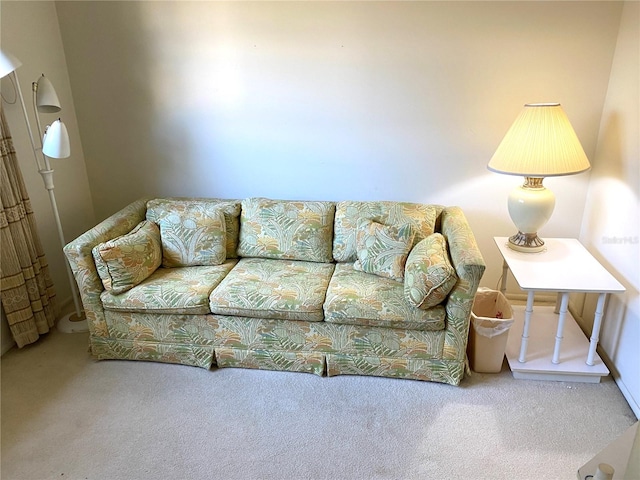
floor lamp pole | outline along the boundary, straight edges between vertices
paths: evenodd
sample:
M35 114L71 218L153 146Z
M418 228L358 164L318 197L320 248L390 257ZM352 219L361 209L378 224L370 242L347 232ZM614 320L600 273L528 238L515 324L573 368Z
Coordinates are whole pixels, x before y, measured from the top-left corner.
M38 156L38 150L43 150L37 147L28 117L25 103L16 71L10 72L13 76L20 101L26 125L38 171L41 175L46 189L48 193L56 224L61 247L65 247L65 240L54 192L53 171L50 167L48 157L42 153L44 166L42 166ZM75 308L75 314L67 315L58 321L57 327L61 332L68 333L83 332L88 330L87 322L84 317L76 288L75 280L69 265L65 258L66 271L70 285ZM34 101L34 108L36 116L36 120L39 133L41 130L38 112Z
M61 245L64 247L65 241L54 192L53 177L53 170L39 170L45 184L45 188L47 189L56 224ZM69 320L78 322L84 319L77 292L75 286L75 280L69 265L65 258L66 269L72 292L75 309L75 313L76 317Z

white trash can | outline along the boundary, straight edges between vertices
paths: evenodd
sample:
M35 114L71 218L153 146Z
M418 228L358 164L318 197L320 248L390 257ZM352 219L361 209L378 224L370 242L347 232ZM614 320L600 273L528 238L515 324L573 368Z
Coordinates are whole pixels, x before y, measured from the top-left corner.
M501 371L509 330L513 323L513 311L506 297L499 291L479 287L475 297L471 315L471 324L467 352L471 368L474 372L487 373L497 373Z

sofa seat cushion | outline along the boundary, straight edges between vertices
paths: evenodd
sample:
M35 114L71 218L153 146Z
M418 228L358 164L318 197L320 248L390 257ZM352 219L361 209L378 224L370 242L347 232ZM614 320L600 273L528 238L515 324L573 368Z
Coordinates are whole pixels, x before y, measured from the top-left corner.
M442 304L426 310L416 308L408 303L405 297L403 283L393 280L355 270L352 264L342 263L336 265L335 271L328 288L324 307L325 321L331 323L421 330L426 331L436 331L444 329L445 319L445 310Z
M323 304L327 288L334 269L335 264L273 259L245 258L240 261L219 285L212 292L210 298L210 307L213 314L274 319L313 321L323 321Z
M116 295L106 291L101 294L101 299L105 310L109 310L129 312L148 312L168 314L204 314L209 313L209 296L211 292L229 272L238 261L231 259L220 265L212 266L200 266L169 268L160 268L144 281L126 292Z

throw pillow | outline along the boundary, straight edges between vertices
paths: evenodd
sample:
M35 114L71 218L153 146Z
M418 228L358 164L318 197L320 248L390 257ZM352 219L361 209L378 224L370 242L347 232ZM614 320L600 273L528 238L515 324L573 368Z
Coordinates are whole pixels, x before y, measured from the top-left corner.
M359 223L358 231L356 235L357 259L354 265L354 269L403 282L405 265L415 234L410 224L399 225L385 225L369 220L364 220Z
M197 204L191 204L178 211L168 213L157 220L159 226L163 252L162 266L168 268L191 266L211 266L223 264L226 259L226 226L223 211L218 208L212 208Z
M445 237L439 233L435 233L420 241L411 251L407 260L405 270L404 291L407 301L417 308L426 309L439 304L445 299L457 281L457 275L450 261Z
M120 294L134 287L150 276L160 265L162 260L162 250L160 240L160 230L156 224L145 220L139 224L129 233L95 246L92 251L98 273L105 289L115 294Z

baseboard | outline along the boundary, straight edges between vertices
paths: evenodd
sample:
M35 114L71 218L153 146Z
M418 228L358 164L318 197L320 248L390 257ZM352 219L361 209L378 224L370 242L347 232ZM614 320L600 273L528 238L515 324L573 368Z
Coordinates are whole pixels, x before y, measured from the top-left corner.
M603 361L608 367L615 382L619 389L635 415L636 419L640 419L640 406L629 390L619 374L612 361L604 351L598 345L597 351Z
M0 356L2 356L10 350L16 345L15 341L11 340L7 342L6 343L3 335L2 341L2 345L0 351Z
M598 343L597 352L603 362L609 369L612 377L637 419L640 419L640 406L627 387L621 377L614 363L601 346ZM584 326L586 323L582 317L582 316L573 311L570 304L569 309L576 321L587 337L591 335L591 331L585 331Z

